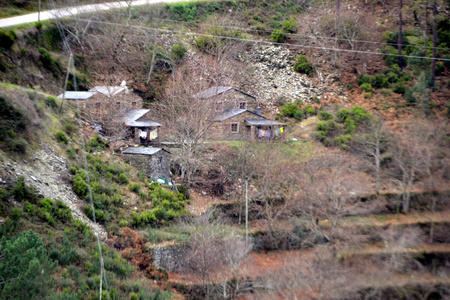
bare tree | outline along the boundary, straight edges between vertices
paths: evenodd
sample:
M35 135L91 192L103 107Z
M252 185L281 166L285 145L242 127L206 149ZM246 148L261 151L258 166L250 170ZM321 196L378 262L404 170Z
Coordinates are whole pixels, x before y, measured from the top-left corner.
M301 209L310 216L313 228L317 229L317 225L319 218L326 218L332 221L333 230L337 224L341 217L350 212L355 203L354 201L361 195L367 193L369 189L368 180L361 170L362 164L357 158L348 155L332 154L315 157L305 163L302 169L302 177L301 184L302 192L299 196L300 200Z
M413 188L415 180L420 173L428 169L427 165L431 163L430 153L431 149L435 144L434 140L436 136L436 127L426 121L422 121L405 125L400 131L399 135L394 135L392 139L392 143L394 146L394 159L399 170L400 170L401 178L398 182L400 185L402 193L402 209L406 214L410 209L411 192Z
M229 83L228 75L223 71L221 64L213 58L208 56L201 59L195 59L190 61L188 65L179 67L174 73L169 83L162 101L156 104L159 111L165 122L165 125L169 130L170 139L180 146L180 150L175 154L174 162L179 166L181 176L183 180L189 183L191 182L191 175L203 164L202 154L207 134L213 124L211 119L214 115L215 105L209 101L195 96L197 94L213 86Z
M383 153L387 147L387 143L388 133L384 124L384 122L381 116L375 116L366 124L364 126L363 132L356 134L352 140L352 144L355 149L364 155L368 156L373 159L373 163L375 171L376 183L376 191L379 192L381 188L381 161Z
M399 25L397 45L398 51L398 64L401 69L403 68L403 59L402 55L403 43L403 33L402 29L403 21L402 13L403 7L403 0L399 0L399 8L398 6L399 11L398 24Z
M205 295L205 299L210 299L214 291L213 285L222 282L223 290L221 293L226 300L230 295L235 294L240 287L237 283L232 291L226 282L234 276L239 280L239 268L245 261L252 248L252 244L247 244L242 237L231 231L227 228L217 219L212 220L212 215L207 213L198 217L191 222L185 225L186 231L190 233L190 238L188 244L188 250L185 257L184 265L184 269L191 274L199 277L206 288Z

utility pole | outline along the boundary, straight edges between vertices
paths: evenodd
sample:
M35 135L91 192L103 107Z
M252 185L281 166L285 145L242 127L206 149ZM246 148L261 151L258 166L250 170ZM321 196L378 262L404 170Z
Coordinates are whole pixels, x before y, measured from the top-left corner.
M246 179L246 183L245 198L245 237L246 245L248 245L248 179Z

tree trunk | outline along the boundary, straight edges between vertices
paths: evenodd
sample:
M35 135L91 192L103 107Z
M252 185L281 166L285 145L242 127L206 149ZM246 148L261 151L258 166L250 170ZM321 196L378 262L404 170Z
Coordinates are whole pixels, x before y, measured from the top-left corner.
M399 0L399 22L398 39L397 44L398 42L398 63L400 68L403 69L402 46L403 47L402 28L403 23L402 18L402 14L403 0Z
M380 177L380 144L379 137L377 137L375 150L375 154L374 159L375 157L376 176L376 189L377 193L379 193L381 188Z
M435 81L436 61L436 57L437 37L437 13L438 15L437 6L437 1L435 0L433 4L433 29L432 27L433 33L433 46L432 55L431 74L430 87L434 87Z

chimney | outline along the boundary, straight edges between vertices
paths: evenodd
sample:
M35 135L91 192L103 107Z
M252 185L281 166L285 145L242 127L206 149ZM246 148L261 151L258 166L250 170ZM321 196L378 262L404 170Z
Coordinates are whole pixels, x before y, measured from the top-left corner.
M257 107L256 110L256 114L260 116L262 116L262 108L261 107Z

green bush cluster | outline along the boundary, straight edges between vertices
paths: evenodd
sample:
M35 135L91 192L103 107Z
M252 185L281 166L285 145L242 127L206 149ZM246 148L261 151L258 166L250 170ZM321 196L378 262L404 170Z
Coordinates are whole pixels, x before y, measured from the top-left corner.
M0 48L2 48L6 50L10 49L16 40L17 38L16 32L12 30L8 30L0 29Z
M107 141L99 135L97 133L89 142L85 144L86 151L91 152L89 153L101 151L109 147L109 142Z
M294 70L299 73L309 75L307 76L312 76L313 71L313 67L312 63L308 60L306 56L302 55L301 55L297 57L296 61L293 66L294 66Z
M39 59L43 66L47 69L53 74L55 78L59 77L63 71L62 65L61 65L60 61L54 59L51 55L46 49L41 47L39 50L40 55Z
M319 112L319 117L322 121L318 122L315 129L317 139L328 146L338 146L342 148L347 148L358 126L368 122L373 116L360 106L354 106L350 111L346 109L342 109L337 112L334 121L332 115L326 112Z
M28 144L22 137L26 135L27 124L29 123L27 116L22 111L22 110L13 105L3 97L0 97L0 148L9 152L14 153L18 153L22 154L26 153L27 146Z
M391 88L397 93L404 94L406 85L406 82L411 81L413 77L409 73L402 71L397 64L393 64L387 69L383 71L383 74L369 75L361 75L358 80L358 84L363 91L370 93L372 93L373 89L384 89Z
M286 34L282 32L282 31L278 29L274 29L271 34L270 37L271 41L275 43L283 43L286 39L287 38Z
M37 201L39 197L34 186L30 186L25 183L25 179L23 176L19 176L16 183L11 192L11 193L14 197L15 200L20 202L26 200L30 201L35 202Z
M301 103L288 103L290 104L285 104L280 107L281 112L280 116L292 117L299 121L303 120L304 117L308 117L316 114L315 108L313 106L309 104L305 106L303 110L302 111L302 107Z
M289 33L293 33L297 31L297 23L295 19L291 17L292 18L286 19L288 20L283 21L281 26L283 30L284 31Z
M45 198L38 201L36 205L28 201L25 202L25 210L28 215L37 217L51 226L56 226L56 220L62 223L66 223L72 221L72 214L70 208L66 205L59 199L54 200L47 198Z
M187 51L185 46L181 44L174 44L171 48L172 57L176 60L182 60L186 52Z
M55 138L57 141L66 145L68 144L69 140L66 134L62 131L58 131L55 135Z
M152 183L149 188L149 198L152 204L152 210L147 210L139 214L137 213L133 213L131 223L132 226L137 227L148 225L161 225L174 220L189 213L185 210L184 195L180 193L177 194L172 191L165 189L156 183Z
M246 34L239 30L231 29L218 26L213 26L208 28L207 34L212 36L199 36L195 38L195 44L198 49L203 52L208 53L216 53L216 51L221 49L227 46L230 42L230 38L246 38Z

